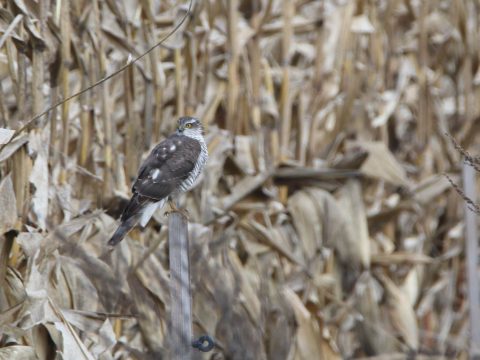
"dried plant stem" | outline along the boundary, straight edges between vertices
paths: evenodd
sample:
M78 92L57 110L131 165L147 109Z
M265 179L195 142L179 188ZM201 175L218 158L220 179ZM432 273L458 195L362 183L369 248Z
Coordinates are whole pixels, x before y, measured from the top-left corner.
M198 44L197 42L197 38L193 36L189 36L187 42L186 46L187 54L185 58L186 62L186 67L188 74L188 80L186 105L185 114L190 116L194 115L197 94L197 77L196 75L198 70L197 51ZM191 22L189 25L189 28L193 33L194 29L195 23Z
M147 65L152 78L151 80L146 81L145 85L144 114L144 145L144 149L149 149L153 139L154 139L154 129L157 123L156 110L160 105L157 105L155 97L158 80L157 60L160 57L158 51L154 51L149 54ZM142 27L144 36L146 43L152 43L151 37L152 27L152 23L150 20Z
M17 66L18 64L17 75L18 80L17 87L17 102L19 110L18 116L21 118L26 115L25 109L26 111L26 90L27 86L26 81L26 56L23 52L19 51L17 53Z
M307 131L307 136L305 154L305 163L310 165L315 155L316 148L315 146L317 133L316 128L317 125L316 116L320 110L324 105L324 100L322 94L322 83L323 85L322 71L324 56L323 52L324 36L322 32L319 32L316 38L315 47L316 52L314 78L313 87L313 91L320 93L309 103L308 112L311 118Z
M252 86L252 101L251 112L253 128L257 134L261 127L260 92L261 88L261 56L259 44L259 37L255 36L252 40L250 47L250 56L251 62L250 66L251 70Z
M13 157L10 161L9 167L13 172L12 177L15 193L15 197L17 200L17 211L18 215L21 219L26 220L28 212L28 192L29 186L28 179L30 175L30 171L32 166L30 157L27 154L25 147L22 147ZM17 51L17 72L15 73L14 69L10 69L12 72L12 78L17 79L16 96L19 112L18 116L21 118L26 115L26 99L27 85L26 76L27 72L26 65L26 56L23 52ZM8 52L13 59L13 47ZM20 29L20 34L23 34L24 29ZM9 41L7 43L7 49L9 49L8 45ZM10 63L13 64L14 60Z
M112 130L111 109L108 100L109 96L108 91L108 85L100 80L97 84L103 84L100 88L100 98L102 113L103 127L103 131L100 137L103 141L103 152L105 165L103 173L103 190L99 199L101 204L104 199L109 197L112 191L113 158L112 151ZM99 37L98 42L98 51L99 49L98 65L99 77L104 80L106 71L106 61L103 41ZM93 4L96 31L99 35L102 31L100 26L101 22L99 4L98 0L94 0Z
M206 125L207 128L208 124L212 121L213 121L215 113L218 107L225 95L225 93L227 86L226 82L222 81L223 82L219 82L216 93L215 97L211 100L202 116L201 117Z
M41 111L43 107L44 103L43 89L44 81L44 72L43 68L44 66L44 62L43 49L38 48L34 48L33 53L33 58L32 81L32 109L33 113L37 113Z
M61 91L63 95L63 98L67 98L70 93L69 78L69 65L71 56L70 47L70 24L69 15L70 5L69 0L62 0L61 7L60 30L62 40L61 45L61 64L60 73ZM69 137L69 115L70 103L68 101L62 104L61 119L62 117L61 150L62 154L68 155ZM64 164L61 171L59 183L63 183L67 182L67 168ZM66 157L62 157L63 161L68 161Z
M7 108L5 104L5 96L2 84L0 82L0 127L6 127L9 122L9 114Z
M282 79L280 101L281 120L280 153L280 161L288 159L288 148L291 126L291 105L292 98L290 92L290 49L293 33L292 21L294 14L294 0L285 0L283 3L283 17L284 25L282 35Z
M103 197L108 198L112 191L112 187L113 181L112 177L113 167L112 140L112 129L110 108L107 100L108 94L108 90L106 85L101 86L101 97L103 118L104 152L104 158L105 164L103 176Z
M18 62L19 51L15 47L11 39L7 39L6 44L6 50L8 62L8 67L10 76L12 81L13 87L14 92L18 101L19 83L18 75L20 75L18 72L18 68L16 69L14 65L16 63L15 59L17 58L17 65L19 65ZM21 29L19 29L19 33L21 33Z
M283 11L282 9L284 25L282 35L282 78L280 100L280 117L281 121L280 130L280 150L277 156L279 156L278 161L283 162L289 158L289 143L292 121L292 96L290 86L290 50L293 33L292 21L295 9L294 0L285 0L283 3ZM288 196L288 187L280 186L279 189L279 198L282 203L286 203Z
M6 46L6 51L8 62L8 68L10 77L12 81L13 90L18 98L18 82L17 73L15 67L14 67L16 55L17 53L11 40L7 39L5 44ZM1 90L3 99L1 101L2 111L1 115L2 117L1 122L3 123L1 126L7 127L7 124L10 123L10 115L6 108L4 95L3 92L3 87Z
M137 131L139 128L139 123L136 118L133 106L134 96L133 80L134 76L133 67L123 73L124 77L124 94L126 118L126 134L125 149L126 159L125 164L128 172L127 177L132 180L135 176L138 168L138 162Z
M16 152L9 161L9 167L12 171L13 183L16 197L17 209L19 217L21 217L23 221L26 221L29 210L29 177L32 167L32 161L28 154L25 146L22 146L19 151Z
M298 107L296 115L297 121L297 142L296 157L300 164L305 165L308 145L308 138L309 140L308 130L311 126L312 118L306 114L306 106L304 98L300 92L297 98L298 100Z
M50 122L50 141L51 157L50 161L52 165L57 164L60 158L61 151L58 147L59 137L58 132L57 111L57 107L49 114ZM52 102L56 102L59 97L59 89L56 83L52 88L51 93L51 98Z
M184 101L184 89L182 84L183 72L183 65L181 49L177 47L174 51L175 71L175 78L176 90L177 94L176 95L176 103L177 117L184 115L185 108Z
M428 137L431 132L431 113L429 97L430 97L430 93L426 71L428 62L428 32L426 29L426 18L428 14L428 7L430 2L426 1L421 3L421 8L419 20L420 31L419 32L419 78L420 87L419 108L419 124L418 137L420 144L425 145Z
M162 109L163 99L163 90L165 81L164 80L165 78L163 72L161 74L155 70L154 82L155 90L155 110L153 130L153 134L154 136L152 140L157 141L160 133L160 129L163 119L163 113ZM151 59L152 66L158 66L155 64L159 61L155 61L155 59Z
M256 14L252 17L251 24L252 28L257 29L257 34L252 39L249 46L250 57L251 81L251 97L252 106L250 106L251 110L251 122L253 126L253 132L256 146L255 150L256 154L258 171L262 172L265 171L266 167L264 148L264 136L261 125L261 109L260 105L261 101L261 87L262 83L261 72L262 67L260 43L261 33L260 27L262 18L260 17L261 13L256 8Z
M472 59L469 53L464 58L463 75L463 79L464 93L463 91L465 117L464 124L459 135L460 139L464 139L465 140L469 138L468 134L472 133L472 129L474 122L473 110L474 106L473 97L474 92L472 88ZM462 140L462 144L467 148L469 144Z
M123 329L122 323L122 319L115 319L114 322L114 331L117 338L119 338L121 336L122 332L122 327Z
M88 94L83 94L80 98L80 102L81 112L80 116L81 132L80 145L78 161L80 166L86 167L87 163L88 156L92 142L92 135L93 127L91 123L91 110L89 109L90 97ZM86 83L87 77L82 77L82 88Z
M237 35L238 29L238 0L230 0L228 3L228 41L229 51L228 74L227 105L227 128L232 134L236 134L237 127L236 116L239 87L238 76L238 57L239 55Z

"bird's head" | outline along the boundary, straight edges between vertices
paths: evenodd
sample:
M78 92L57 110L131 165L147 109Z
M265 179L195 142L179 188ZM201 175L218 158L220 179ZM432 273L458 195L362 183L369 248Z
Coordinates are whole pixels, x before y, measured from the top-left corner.
M204 133L203 127L201 123L198 119L191 117L182 117L178 120L178 124L176 132L179 134L195 138L199 137L203 137L203 133Z

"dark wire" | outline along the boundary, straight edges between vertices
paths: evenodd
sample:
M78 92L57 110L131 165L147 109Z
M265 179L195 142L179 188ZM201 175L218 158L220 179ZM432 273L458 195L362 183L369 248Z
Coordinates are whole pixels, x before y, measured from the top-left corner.
M15 139L18 135L22 133L31 124L35 121L39 119L43 116L47 114L52 110L70 100L83 94L108 80L119 74L154 50L155 49L162 44L176 32L183 24L187 18L191 13L192 5L194 0L190 0L188 9L185 15L179 23L165 36L157 43L145 52L134 59L130 61L119 69L112 73L99 80L93 84L83 89L78 92L73 94L51 106L41 113L35 116L26 123L19 129L15 133L11 140ZM8 143L0 146L0 151L5 147Z

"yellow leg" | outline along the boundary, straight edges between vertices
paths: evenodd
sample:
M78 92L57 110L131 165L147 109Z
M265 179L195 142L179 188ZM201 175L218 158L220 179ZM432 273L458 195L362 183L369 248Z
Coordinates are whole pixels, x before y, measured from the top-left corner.
M167 216L171 213L175 212L179 212L180 213L188 219L189 217L189 215L187 209L180 209L176 207L175 203L171 198L170 200L169 198L168 203L170 207L170 210L165 212L166 217Z

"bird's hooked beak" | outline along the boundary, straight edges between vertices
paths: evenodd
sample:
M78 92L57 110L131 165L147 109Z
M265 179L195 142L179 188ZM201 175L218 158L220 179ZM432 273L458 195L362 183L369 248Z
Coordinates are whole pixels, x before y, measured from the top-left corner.
M177 129L177 133L180 134L182 134L185 128L183 126L179 126Z

